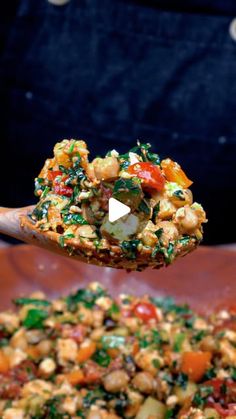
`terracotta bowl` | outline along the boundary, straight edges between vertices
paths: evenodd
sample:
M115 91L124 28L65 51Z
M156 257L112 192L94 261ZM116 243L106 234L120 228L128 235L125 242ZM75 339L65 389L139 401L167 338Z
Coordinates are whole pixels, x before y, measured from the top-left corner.
M210 312L221 307L226 307L235 303L236 297L236 255L234 251L206 247L202 246L191 254L178 260L171 266L157 270L149 269L143 272L133 272L128 274L124 271L108 268L103 268L86 264L71 260L28 245L19 245L0 249L0 310L5 309L9 307L13 298L20 295L26 295L35 290L42 290L50 297L66 294L93 281L98 281L105 285L114 296L120 293L132 293L139 295L147 293L153 296L172 296L179 302L187 303L199 312Z

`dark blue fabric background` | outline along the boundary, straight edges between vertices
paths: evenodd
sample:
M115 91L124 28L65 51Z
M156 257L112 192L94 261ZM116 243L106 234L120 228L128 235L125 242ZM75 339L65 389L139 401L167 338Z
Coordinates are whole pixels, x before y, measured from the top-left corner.
M1 205L19 206L34 202L32 180L38 173L46 157L50 155L54 143L64 138L85 138L94 156L113 148L123 151L132 146L137 139L151 142L155 150L163 157L169 156L182 164L190 178L194 179L193 191L196 200L202 203L207 210L209 223L206 228L205 243L218 243L235 241L234 219L236 119L236 42L229 36L229 26L236 8L235 2L215 2L215 8L211 7L214 2L192 2L192 14L187 7L187 2L182 2L184 13L177 11L174 2L167 2L168 10L164 10L163 2L153 1L148 2L123 0L71 0L66 6L56 7L43 0L20 0L18 5L16 17L11 20L3 38L0 81L1 99L1 160L11 160L7 170L1 164Z

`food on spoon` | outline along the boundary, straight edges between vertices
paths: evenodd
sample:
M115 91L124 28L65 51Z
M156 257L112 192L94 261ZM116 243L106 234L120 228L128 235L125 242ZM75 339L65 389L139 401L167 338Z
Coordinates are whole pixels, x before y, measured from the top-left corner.
M160 160L159 156L150 150L150 144L139 144L126 154L120 154L113 149L103 158L97 157L92 162L88 161L88 152L86 143L81 140L64 140L54 146L54 157L47 160L35 182L35 193L40 199L31 217L36 227L42 231L53 231L60 246L67 248L69 252L78 254L88 262L132 270L141 270L149 266L157 268L170 263L178 256L186 254L195 248L202 239L202 225L206 220L206 215L201 205L193 202L192 194L189 188L192 183L178 164L170 159ZM131 213L114 222L109 222L108 209L108 202L111 197L130 207Z
M207 317L200 316L185 305L178 305L170 298L159 298L147 296L137 297L123 294L113 299L100 283L91 283L88 287L66 297L50 301L40 292L34 293L28 297L22 297L15 300L17 310L0 312L0 418L7 419L81 418L88 419L143 419L236 418L236 321L235 310L222 310Z

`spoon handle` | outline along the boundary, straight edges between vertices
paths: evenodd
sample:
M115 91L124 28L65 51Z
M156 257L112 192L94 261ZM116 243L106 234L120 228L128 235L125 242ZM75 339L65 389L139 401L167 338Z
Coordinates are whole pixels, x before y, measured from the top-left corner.
M30 211L32 211L33 206L27 206L29 207L19 208L13 208L15 209L0 207L0 233L13 237L20 240L26 241L25 233L23 229L21 227L21 218L22 216L26 216Z

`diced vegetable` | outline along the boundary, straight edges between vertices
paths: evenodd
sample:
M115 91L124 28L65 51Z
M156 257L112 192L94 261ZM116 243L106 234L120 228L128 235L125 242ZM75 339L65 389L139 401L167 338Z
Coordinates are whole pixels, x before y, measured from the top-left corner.
M132 214L129 214L128 216L121 218L116 221L111 223L108 218L109 217L105 217L103 223L101 227L101 232L112 241L121 241L127 240L136 233L138 229L139 223L138 217Z
M212 356L211 352L204 352L200 351L192 352L188 351L190 352L184 352L182 356L181 371L186 374L187 374L190 380L194 382L198 382L202 378L204 374L210 366L210 363Z
M8 372L9 368L9 362L8 358L1 349L0 352L0 374L3 374Z
M151 319L158 319L156 307L152 304L147 302L141 302L136 305L135 306L133 311L136 316L145 322L149 321Z
M162 170L163 170L167 180L171 182L174 182L178 184L184 188L188 188L193 182L187 177L185 173L181 168L179 164L175 162L168 158L169 159L162 160L161 163Z
M94 353L95 353L96 349L96 345L94 342L90 342L89 345L82 347L78 350L77 357L77 362L82 363L86 361L91 358Z
M128 167L128 170L127 168L129 174L137 176L142 182L142 187L145 188L149 188L154 189L158 191L162 191L164 188L165 183L165 179L161 172L159 166L152 164L154 163L148 162L139 162L141 163L136 163Z
M151 419L149 418L156 419L165 419L166 408L164 404L157 400L151 397L148 397L143 404L139 410L138 414L136 415L135 419Z

